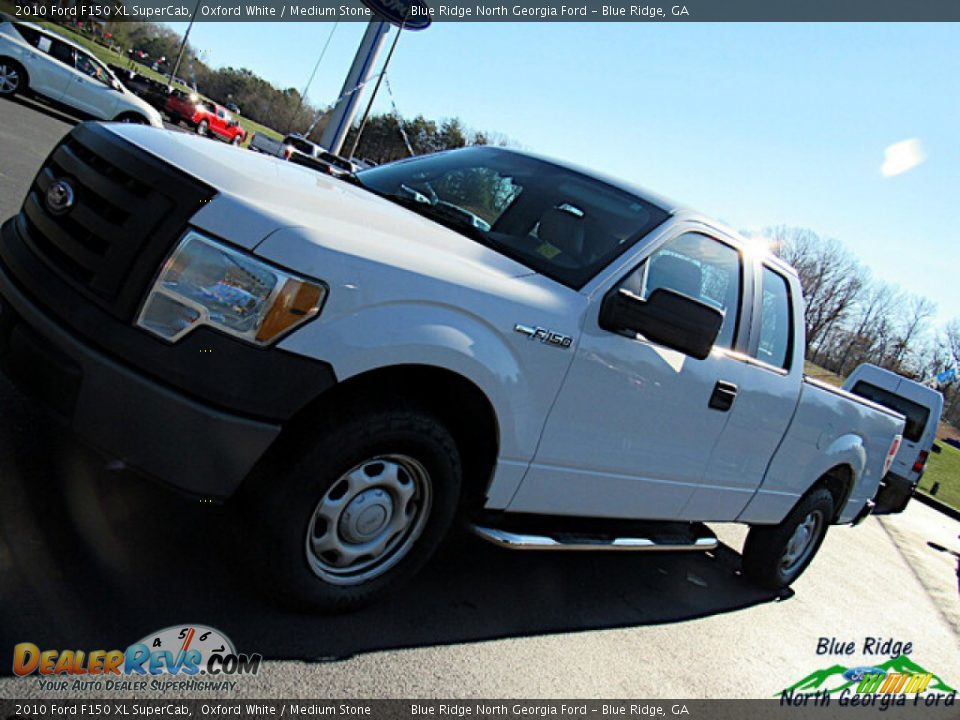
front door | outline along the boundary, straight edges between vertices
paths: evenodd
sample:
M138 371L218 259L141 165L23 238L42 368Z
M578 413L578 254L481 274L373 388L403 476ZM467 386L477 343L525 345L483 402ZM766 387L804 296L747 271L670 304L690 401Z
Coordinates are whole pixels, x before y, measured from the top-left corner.
M67 84L64 101L81 111L99 119L112 119L111 112L115 104L117 91L110 86L111 78L102 67L91 58L82 52L76 51L75 68L72 72L72 80Z
M713 450L729 419L729 409L713 407L720 382L737 387L745 366L723 350L734 346L740 331L739 320L746 284L741 253L732 246L702 231L678 231L644 257L611 291L623 287L646 299L654 288L667 288L712 305L726 314L713 352L700 361L637 336L629 337L600 328L597 315L605 293L597 293L577 346L574 361L545 427L536 456L508 511L651 519L677 519L703 478Z

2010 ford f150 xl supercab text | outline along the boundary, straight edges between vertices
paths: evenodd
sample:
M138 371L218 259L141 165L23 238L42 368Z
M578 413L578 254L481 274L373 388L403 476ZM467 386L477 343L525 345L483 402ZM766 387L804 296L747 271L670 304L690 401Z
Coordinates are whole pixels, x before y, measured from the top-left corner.
M871 402L804 378L802 290L794 271L728 229L625 183L512 150L478 147L418 157L336 179L284 162L177 133L136 126L82 124L65 137L42 166L18 216L4 223L0 245L0 356L6 374L43 399L91 444L186 492L237 504L250 563L274 593L312 608L336 610L367 603L422 567L459 516L486 540L514 549L698 550L717 545L705 522L736 522L751 526L743 555L744 573L769 589L787 586L807 567L830 526L864 518L899 443L904 417Z

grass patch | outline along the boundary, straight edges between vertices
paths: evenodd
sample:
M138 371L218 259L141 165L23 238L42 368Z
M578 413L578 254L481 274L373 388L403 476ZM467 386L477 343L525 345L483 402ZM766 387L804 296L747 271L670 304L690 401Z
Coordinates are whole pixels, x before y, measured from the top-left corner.
M928 462L927 469L919 485L919 490L928 494L934 483L940 483L940 488L934 497L944 503L960 511L960 450L943 443L938 443L942 449L941 454L931 454Z
M845 378L829 371L809 361L805 361L804 366L804 371L806 375L826 383L839 387L843 385Z
M73 42L86 48L103 62L133 69L139 74L147 78L163 83L168 82L168 76L153 70L141 64L133 62L129 57L112 49L99 44L85 36L61 25L48 21L40 21L35 24L41 25ZM238 120L247 133L245 145L249 144L250 137L254 132L264 134L276 140L280 140L284 137L276 131L241 115ZM191 88L175 82L173 86L178 89L188 92L193 92ZM0 11L6 3L0 0ZM203 98L210 102L215 102L208 98Z

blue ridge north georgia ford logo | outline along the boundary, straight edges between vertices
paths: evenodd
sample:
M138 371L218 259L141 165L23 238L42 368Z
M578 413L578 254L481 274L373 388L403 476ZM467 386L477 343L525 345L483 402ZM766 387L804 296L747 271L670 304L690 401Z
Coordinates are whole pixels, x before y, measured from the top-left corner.
M55 215L60 215L66 212L74 205L75 199L75 195L73 187L65 180L57 180L49 186L45 196L45 203L48 210Z

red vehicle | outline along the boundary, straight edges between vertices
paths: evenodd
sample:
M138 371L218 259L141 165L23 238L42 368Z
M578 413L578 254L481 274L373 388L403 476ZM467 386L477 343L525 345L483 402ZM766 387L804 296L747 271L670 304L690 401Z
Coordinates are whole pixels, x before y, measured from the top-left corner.
M174 91L167 99L164 110L174 125L184 123L195 130L198 134L217 138L239 146L245 139L246 133L237 120L227 109L219 105L206 103L196 95Z

